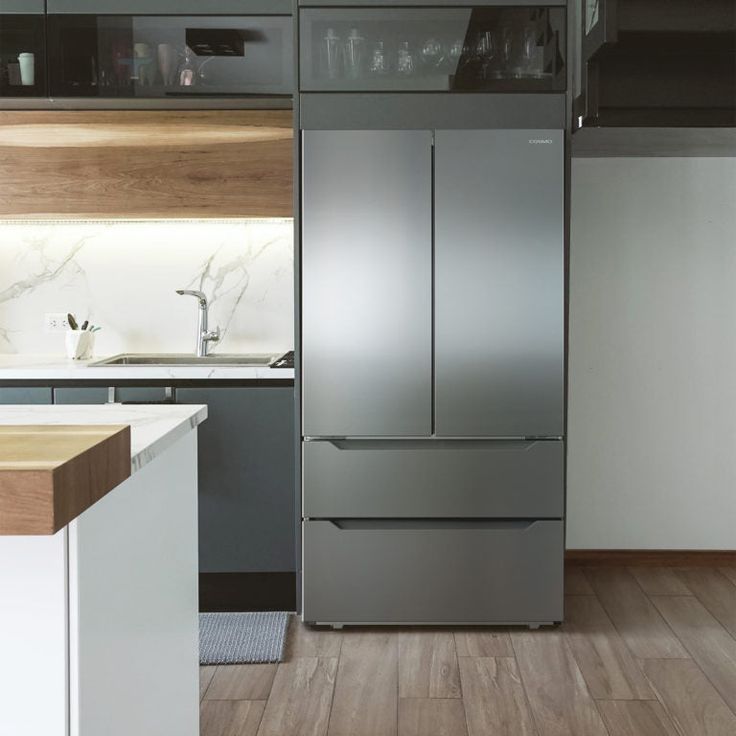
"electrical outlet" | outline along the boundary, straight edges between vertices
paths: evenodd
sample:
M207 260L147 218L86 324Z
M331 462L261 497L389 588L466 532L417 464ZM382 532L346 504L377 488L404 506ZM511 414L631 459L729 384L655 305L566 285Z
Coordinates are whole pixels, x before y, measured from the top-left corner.
M44 324L45 332L49 333L58 332L63 332L69 329L68 319L66 313L45 313Z

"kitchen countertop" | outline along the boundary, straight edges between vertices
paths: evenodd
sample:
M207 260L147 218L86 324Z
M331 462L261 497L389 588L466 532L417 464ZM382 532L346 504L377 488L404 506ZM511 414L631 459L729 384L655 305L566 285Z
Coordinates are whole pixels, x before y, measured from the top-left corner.
M12 405L0 406L0 425L131 425L131 472L135 473L207 418L207 407L203 405L134 405L105 404L101 405Z
M97 356L91 361L72 361L59 356L14 354L12 355L0 355L0 381L72 380L76 381L95 380L167 380L294 380L294 370L277 368L211 365L183 366L132 366L128 365L114 366L93 366L89 364L103 359L108 356Z

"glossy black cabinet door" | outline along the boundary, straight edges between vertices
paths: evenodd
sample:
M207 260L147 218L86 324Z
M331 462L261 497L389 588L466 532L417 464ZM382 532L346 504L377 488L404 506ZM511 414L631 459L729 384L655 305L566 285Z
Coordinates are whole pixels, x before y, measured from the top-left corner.
M0 13L0 97L42 97L47 95L46 77L45 40L45 16L41 14Z
M51 14L48 19L51 96L58 97L146 98L238 97L253 95L290 95L292 91L292 29L290 16L203 16L95 15Z

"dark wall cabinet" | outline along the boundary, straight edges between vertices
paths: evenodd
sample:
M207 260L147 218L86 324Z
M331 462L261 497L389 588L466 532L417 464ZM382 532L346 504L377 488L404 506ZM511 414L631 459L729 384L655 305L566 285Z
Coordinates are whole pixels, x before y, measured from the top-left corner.
M205 5L195 0L117 1L113 0L3 0L0 4L0 98L49 98L54 101L82 98L173 101L171 107L181 107L188 100L231 100L239 98L290 97L293 89L293 37L290 0L218 0Z
M581 94L575 102L575 117L582 126L735 126L736 120L736 0L585 0L581 21Z

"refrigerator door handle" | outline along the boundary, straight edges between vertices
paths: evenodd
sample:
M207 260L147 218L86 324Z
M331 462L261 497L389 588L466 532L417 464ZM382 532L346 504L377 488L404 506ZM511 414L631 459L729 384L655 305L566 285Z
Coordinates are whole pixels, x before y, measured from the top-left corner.
M500 450L505 451L512 450L527 451L543 440L537 439L520 439L516 438L504 439L469 438L441 439L424 438L420 439L373 439L328 439L327 442L339 450L348 451L375 450L456 450L461 449ZM560 438L547 438L557 442Z

